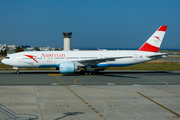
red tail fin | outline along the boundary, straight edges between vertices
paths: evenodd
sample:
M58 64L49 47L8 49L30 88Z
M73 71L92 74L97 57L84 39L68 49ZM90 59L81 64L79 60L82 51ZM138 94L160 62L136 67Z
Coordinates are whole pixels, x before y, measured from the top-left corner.
M158 52L164 36L167 28L167 26L161 26L147 41L140 47L138 51L142 51L153 52Z

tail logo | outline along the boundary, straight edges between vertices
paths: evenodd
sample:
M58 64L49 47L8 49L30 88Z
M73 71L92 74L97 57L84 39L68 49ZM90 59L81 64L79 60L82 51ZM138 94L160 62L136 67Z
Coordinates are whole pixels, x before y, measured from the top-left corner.
M38 63L38 61L37 61L33 58L37 56L29 55L23 55L32 59L36 62Z
M162 40L158 39L161 37L153 36L160 41Z
M163 38L165 34L167 27L168 26L163 25L161 26L160 27L156 32L155 30L154 34L140 47L138 51L155 52L158 52L160 47L163 40Z

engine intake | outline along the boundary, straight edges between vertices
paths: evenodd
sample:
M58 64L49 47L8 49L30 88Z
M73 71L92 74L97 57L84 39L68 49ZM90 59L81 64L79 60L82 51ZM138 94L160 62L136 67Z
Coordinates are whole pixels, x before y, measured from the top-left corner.
M63 62L59 64L59 67L60 73L74 73L75 69L75 64L71 62Z

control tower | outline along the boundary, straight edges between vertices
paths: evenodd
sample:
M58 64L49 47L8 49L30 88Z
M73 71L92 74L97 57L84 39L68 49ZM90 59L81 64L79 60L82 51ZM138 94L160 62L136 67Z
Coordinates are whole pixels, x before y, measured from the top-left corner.
M72 35L71 37L72 33L73 32L63 32L62 35L63 33L64 41L64 50L70 50L71 48L71 39Z

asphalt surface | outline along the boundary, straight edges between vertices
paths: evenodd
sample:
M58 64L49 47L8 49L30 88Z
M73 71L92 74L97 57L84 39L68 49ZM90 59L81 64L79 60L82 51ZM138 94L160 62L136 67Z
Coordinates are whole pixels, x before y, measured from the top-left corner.
M17 76L15 71L0 71L0 104L1 104L19 114L28 114L37 115L39 120L109 120L117 120L121 119L126 120L137 120L141 119L146 120L161 120L180 119L180 106L179 102L180 94L180 72L170 71L108 71L96 73L95 75L84 75L79 73L67 75L62 75L57 71L21 71ZM0 119L6 119L6 117L0 106Z
M150 85L164 85L168 84L171 85L180 85L180 72L164 71L107 71L95 73L95 75L86 75L79 73L72 74L62 75L57 71L19 71L21 72L18 76L15 71L0 71L0 85L52 85L53 83L57 83L60 85L64 85L53 75L58 75L59 78L67 85L75 85L74 80L78 78L85 77L85 78L79 80L80 83L84 85L107 85L107 83L113 83L116 85L131 85L135 84Z

